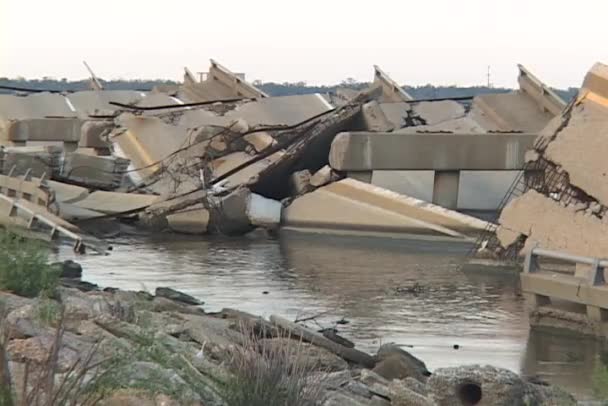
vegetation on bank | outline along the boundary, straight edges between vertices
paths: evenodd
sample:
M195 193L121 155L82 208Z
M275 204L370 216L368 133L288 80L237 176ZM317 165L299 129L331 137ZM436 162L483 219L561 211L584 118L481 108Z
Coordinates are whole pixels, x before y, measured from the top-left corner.
M0 290L8 291L24 297L34 297L41 294L52 295L57 287L61 271L59 267L49 264L49 249L42 243L32 240L28 240L4 230L0 230Z
M599 400L608 402L608 367L599 357L596 361L592 377L592 386L595 397Z
M279 96L318 93L335 93L338 88L348 88L358 90L366 88L369 84L368 82L359 82L350 78L337 84L329 85L310 85L305 82L285 83L254 81L253 84L263 91L273 96ZM419 86L403 86L404 90L416 99L426 99L468 97L488 93L496 93L507 92L512 89L481 86L462 87L456 86L443 86L428 84ZM0 78L0 86L8 86L29 89L35 89L51 91L69 91L90 90L89 79L70 81L65 78L59 79L45 77L41 79L28 79L20 78L14 79ZM119 79L107 81L100 80L106 90L129 90L148 91L156 86L179 85L176 81L158 79L150 80L128 80ZM554 89L564 100L569 100L576 95L578 89L574 88Z

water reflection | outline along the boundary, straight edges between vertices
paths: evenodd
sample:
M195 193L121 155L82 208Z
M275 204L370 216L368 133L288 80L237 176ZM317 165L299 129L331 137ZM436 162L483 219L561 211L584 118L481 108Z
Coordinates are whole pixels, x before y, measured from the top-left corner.
M85 279L104 286L153 290L158 286L170 286L198 297L209 311L232 307L266 316L276 313L292 319L299 316L324 313L317 325L327 327L343 317L351 323L340 327L341 331L365 350L373 351L383 342L393 342L410 346L409 350L424 360L430 368L476 363L487 363L534 375L540 375L551 381L570 383L576 381L551 372L555 356L580 345L559 340L552 335L531 333L528 338L528 321L525 315L523 300L518 292L518 274L474 269L461 270L459 266L469 247L459 244L386 239L324 236L291 233L274 240L261 236L235 239L188 239L165 236L161 239L116 240L114 253L107 257L86 256L76 259L83 264ZM584 364L584 373L589 370L595 349L587 345L582 362L566 360L567 371L574 373ZM589 388L579 374L576 378L581 393ZM66 249L60 253L65 258L71 255Z
M559 385L576 394L579 399L592 399L591 382L595 363L602 354L605 359L608 354L608 347L606 343L591 338L587 338L552 329L534 329L530 331L522 364L522 373L531 376L536 376Z

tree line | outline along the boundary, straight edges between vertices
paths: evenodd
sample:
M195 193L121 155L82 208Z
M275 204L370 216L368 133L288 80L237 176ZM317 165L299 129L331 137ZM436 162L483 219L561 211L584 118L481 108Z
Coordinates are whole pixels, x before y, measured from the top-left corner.
M323 86L308 85L306 82L282 83L254 81L253 84L261 90L272 96L279 96L318 93L335 93L338 88L349 88L357 90L361 90L369 86L369 82L359 82L352 79L347 79L335 85ZM510 91L513 89L481 86L466 87L452 86L438 86L430 84L419 86L403 86L406 92L416 99L426 99L466 97L489 93L501 93ZM89 79L72 81L72 80L44 77L40 79L15 78L17 79L0 78L0 86L51 91L71 92L91 89ZM108 90L131 90L146 91L160 85L179 85L176 81L158 79L150 80L100 80L104 88ZM566 102L576 95L578 89L574 88L554 89ZM0 89L0 92L7 93L8 91Z

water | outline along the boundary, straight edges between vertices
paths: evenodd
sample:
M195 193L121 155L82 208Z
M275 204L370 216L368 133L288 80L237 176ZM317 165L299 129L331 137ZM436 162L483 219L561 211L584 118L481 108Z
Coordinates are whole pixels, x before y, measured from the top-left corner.
M600 353L599 344L550 332L529 331L523 299L518 292L518 274L477 270L461 271L459 266L469 247L452 243L390 239L343 237L287 233L274 240L261 236L233 239L189 239L166 236L161 239L137 239L116 241L111 255L104 257L90 255L76 258L84 267L84 279L103 286L152 291L159 286L171 286L205 301L205 311L216 311L227 306L265 316L276 314L292 319L323 313L311 326L330 327L343 318L350 323L338 326L342 334L357 343L358 348L373 352L383 343L392 342L408 346L408 350L425 361L429 369L473 363L491 364L529 375L535 375L561 385L583 399L590 396L590 377L595 356ZM60 256L71 257L67 249Z

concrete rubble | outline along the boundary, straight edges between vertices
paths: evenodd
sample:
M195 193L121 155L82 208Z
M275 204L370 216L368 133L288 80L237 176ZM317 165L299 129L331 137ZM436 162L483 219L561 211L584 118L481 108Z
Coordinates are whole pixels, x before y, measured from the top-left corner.
M605 179L608 172L608 163L605 158L608 151L608 144L604 135L608 128L608 66L597 63L588 73L575 101L541 131L532 151L527 154L527 166L536 170L524 180L526 188L522 194L514 197L502 212L499 220L500 226L497 233L499 245L494 248L497 255L522 255L534 246L586 256L603 257L608 249L608 216L608 189ZM550 104L547 109L558 109Z
M57 209L53 214L71 222L125 221L153 232L244 234L259 227L273 231L279 228L342 233L376 233L395 235L401 233L464 240L475 238L489 224L457 211L496 209L506 189L525 166L525 154L540 130L559 114L564 104L550 89L520 65L520 89L504 94L489 94L465 100L416 101L378 67L374 66L374 82L363 92L342 91L335 95L307 95L271 97L213 59L207 74L197 78L186 68L183 85L146 92L96 90L64 94L39 93L26 96L0 96L0 167L4 175L34 177L55 193Z

